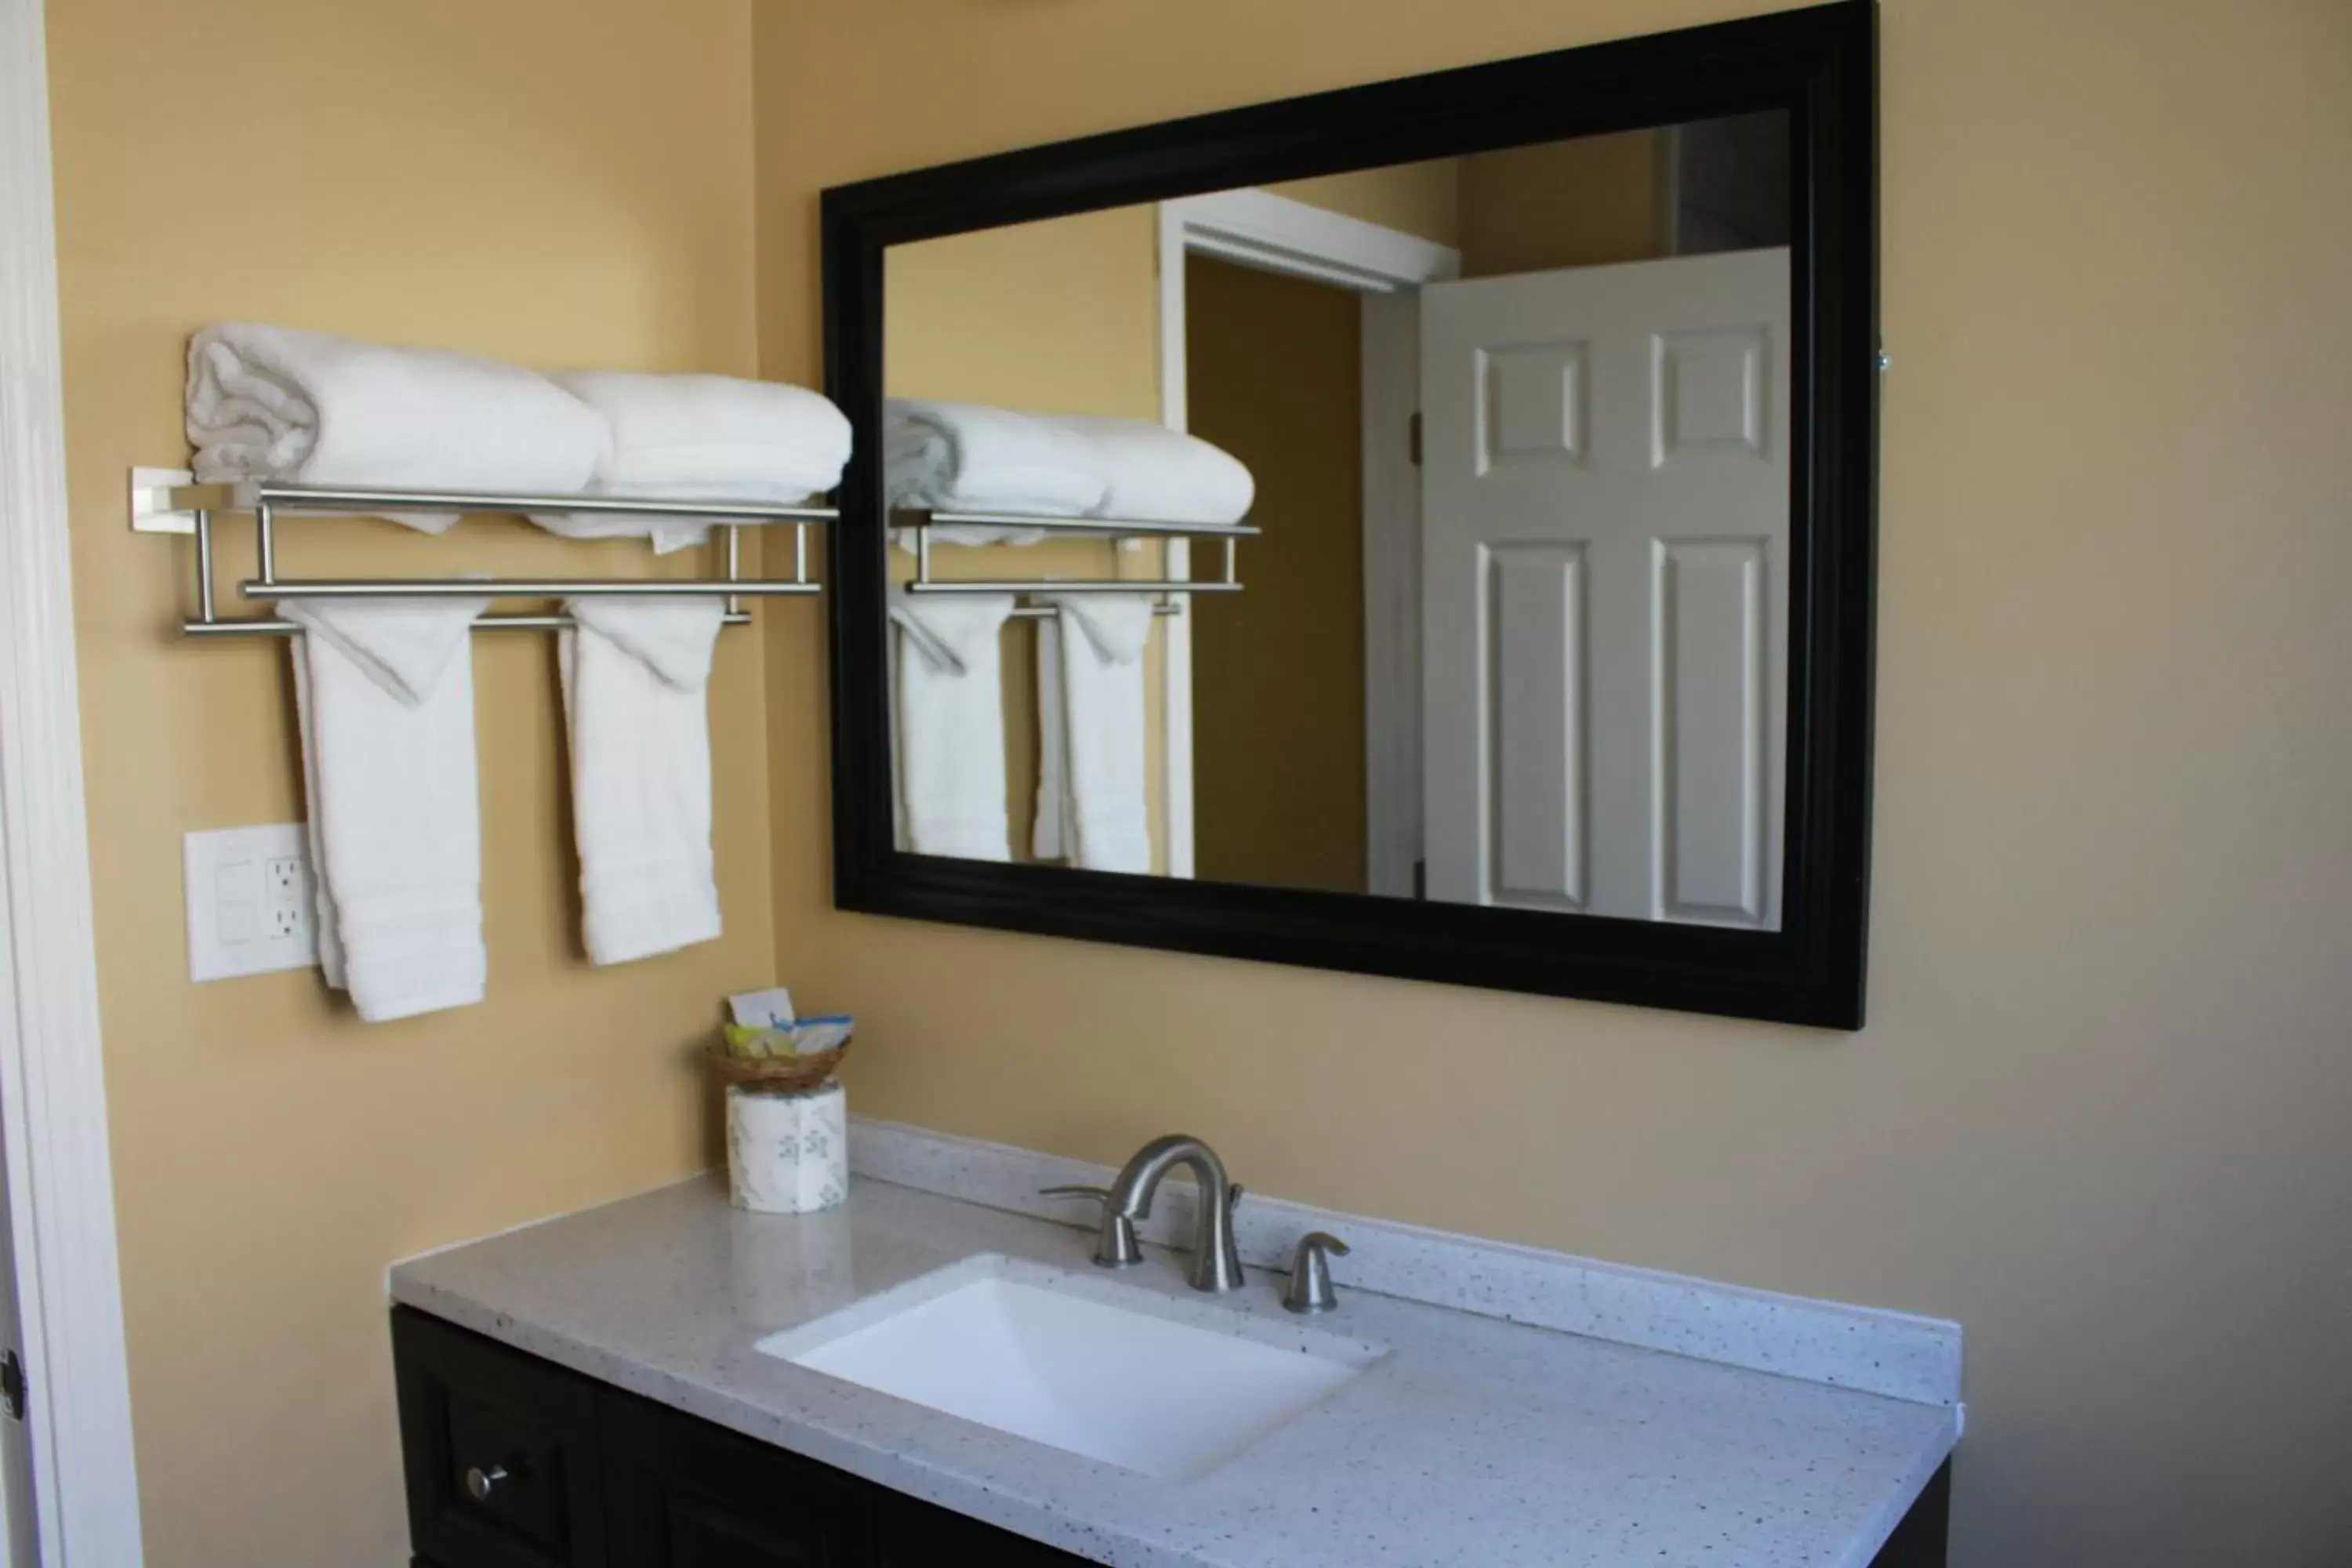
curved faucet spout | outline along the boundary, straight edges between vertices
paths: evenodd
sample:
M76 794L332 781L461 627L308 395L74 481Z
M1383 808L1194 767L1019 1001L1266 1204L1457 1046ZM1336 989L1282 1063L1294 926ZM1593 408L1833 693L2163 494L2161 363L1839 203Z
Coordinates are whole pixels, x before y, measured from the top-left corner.
M1190 1282L1201 1291L1225 1291L1240 1286L1243 1275L1231 1215L1243 1189L1230 1181L1223 1162L1204 1142L1188 1135L1171 1134L1154 1139L1133 1156L1116 1176L1104 1199L1106 1217L1118 1215L1130 1220L1146 1217L1161 1180L1177 1164L1190 1165L1195 1173L1199 1199Z

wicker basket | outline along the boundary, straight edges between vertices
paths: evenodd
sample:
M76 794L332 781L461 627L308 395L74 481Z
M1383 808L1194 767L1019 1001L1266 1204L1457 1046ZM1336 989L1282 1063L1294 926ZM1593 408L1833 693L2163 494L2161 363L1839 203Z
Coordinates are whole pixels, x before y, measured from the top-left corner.
M821 1087L831 1076L847 1052L847 1041L832 1049L792 1057L758 1058L737 1056L722 1044L710 1047L703 1053L715 1077L722 1083L744 1089L748 1092L784 1095L804 1092Z

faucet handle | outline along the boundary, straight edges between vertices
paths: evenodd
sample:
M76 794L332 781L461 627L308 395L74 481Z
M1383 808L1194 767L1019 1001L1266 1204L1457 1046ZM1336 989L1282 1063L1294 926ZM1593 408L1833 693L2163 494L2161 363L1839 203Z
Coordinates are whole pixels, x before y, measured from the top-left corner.
M1108 1189L1103 1186L1086 1184L1048 1185L1037 1190L1039 1195L1056 1196L1085 1196L1108 1204L1110 1194Z
M1109 1189L1091 1184L1054 1185L1038 1189L1039 1195L1090 1197L1102 1205L1101 1221L1093 1261L1104 1268L1122 1268L1141 1262L1141 1254L1131 1217L1114 1205Z
M1338 1305L1327 1259L1331 1256L1348 1256L1351 1249L1345 1242L1327 1232L1316 1231L1305 1235L1297 1245L1290 1279L1283 1297L1283 1306L1293 1312L1306 1313L1328 1311Z

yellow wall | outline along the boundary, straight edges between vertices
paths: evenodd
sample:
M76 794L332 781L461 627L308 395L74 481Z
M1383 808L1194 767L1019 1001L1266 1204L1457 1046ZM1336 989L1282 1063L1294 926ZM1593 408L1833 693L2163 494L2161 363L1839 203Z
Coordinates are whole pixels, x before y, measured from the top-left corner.
M579 956L551 642L532 634L482 635L476 658L491 983L485 1005L394 1025L362 1027L307 973L192 986L185 978L179 839L187 829L296 819L302 812L283 644L180 641L187 544L130 533L121 509L126 468L184 460L179 402L186 334L209 321L240 317L504 355L524 363L749 372L754 367L747 0L477 0L367 6L280 0L77 0L50 8L68 446L96 911L138 1454L150 1568L299 1568L405 1563L383 1275L402 1255L655 1185L709 1163L704 1093L680 1054L709 1027L719 994L770 980L774 963L761 668L755 634L729 634L713 679L717 830L727 937L682 955L594 972ZM455 542L415 540L387 525L292 521L283 551L295 570L371 572L387 561L615 570L614 546L597 563L509 522L467 523ZM222 581L247 574L242 533L223 554ZM761 613L816 623L807 605Z
M1962 1568L2336 1562L2352 1528L2339 1426L2352 1387L2343 1304L2352 1293L2352 742L2340 689L2352 658L2343 423L2352 334L2340 284L2352 241L2352 14L2336 0L2210 5L2181 0L1937 0L1883 9L1885 391L1871 1028L1853 1036L1171 955L834 912L826 892L824 652L814 621L775 616L768 637L780 949L814 1003L858 1009L865 1047L850 1076L861 1110L1104 1160L1173 1126L1204 1133L1259 1190L1758 1285L1958 1316L1969 1330L1970 1429L1958 1467L1955 1560ZM822 185L1089 132L1758 9L1738 0L1474 0L1446 7L1365 0L1341 30L1313 0L1203 0L1191 5L905 0L886 27L852 0L762 0L757 25L763 369L786 377L817 371L816 192Z
M1366 887L1365 672L1361 521L1360 309L1354 292L1192 256L1186 265L1189 428L1242 458L1258 481L1251 517L1266 531L1246 548L1246 594L1202 596L1196 604L1193 654L1196 874L1202 879L1362 892Z

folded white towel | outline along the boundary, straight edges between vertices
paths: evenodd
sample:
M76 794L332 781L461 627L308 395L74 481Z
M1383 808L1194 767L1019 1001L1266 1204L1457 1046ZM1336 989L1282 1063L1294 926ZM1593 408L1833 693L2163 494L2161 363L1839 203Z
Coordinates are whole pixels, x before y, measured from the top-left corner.
M885 489L891 508L1013 512L1051 517L1080 517L1099 504L1107 489L1095 444L1049 418L987 405L895 398L886 405L884 422ZM950 524L934 531L933 539L954 543L1034 542L1043 531Z
M1042 744L1035 854L1087 868L1147 874L1151 868L1152 847L1147 790L1144 655L1152 625L1151 602L1143 595L1097 594L1045 595L1058 616L1040 625L1040 713L1054 713L1050 732L1055 756Z
M1060 416L1059 423L1092 443L1106 486L1104 497L1087 515L1129 520L1192 523L1233 523L1246 516L1254 499L1254 478L1248 468L1225 451L1193 436L1146 420L1076 415Z
M392 347L274 326L228 322L203 329L191 341L184 417L199 482L271 479L309 484L568 493L585 489L602 462L610 436L604 416L537 374L479 356L446 351ZM394 521L437 533L457 515L402 513Z
M566 602L577 626L560 634L559 657L569 734L585 946L593 963L617 963L715 939L721 930L711 843L710 763L706 690L725 606L716 598L583 595Z
M1006 799L1001 632L1013 605L1011 595L909 595L893 589L890 616L900 631L893 664L898 740L895 753L900 799L900 840L914 853L1003 861L1010 858Z
M851 435L847 420L828 398L801 386L712 375L590 372L556 374L551 380L607 419L612 434L607 454L589 488L593 492L652 498L729 500L791 505L835 487L850 453ZM661 554L703 542L710 524L689 519L658 519L595 513L564 513L532 517L542 527L572 538L650 537Z
M284 601L280 612L306 628L293 645L322 963L329 983L347 989L361 1017L374 1023L480 1001L488 965L482 931L478 805L469 632L487 598Z

